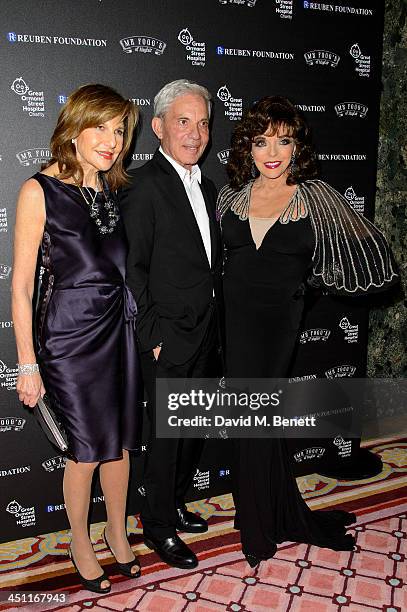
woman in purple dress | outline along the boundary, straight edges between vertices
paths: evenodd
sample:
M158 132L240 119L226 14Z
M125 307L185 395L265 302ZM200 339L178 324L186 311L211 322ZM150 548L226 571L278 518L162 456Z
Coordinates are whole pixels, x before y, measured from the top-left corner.
M12 307L19 362L17 389L20 400L32 408L46 391L52 405L59 414L68 436L69 450L74 460L67 458L63 484L65 505L72 532L70 555L84 586L91 591L105 593L110 590L110 582L98 563L89 536L87 524L92 479L95 468L100 466L100 479L106 503L107 523L104 536L116 559L121 573L132 578L140 575L140 566L128 543L125 524L125 514L129 469L129 451L137 447L137 398L138 382L137 357L133 329L136 306L124 280L127 249L114 191L126 182L123 161L129 149L138 116L135 106L109 87L97 84L82 86L71 95L61 112L51 140L52 158L44 169L25 182L19 194L15 232L14 274L12 284ZM42 275L38 306L35 318L35 342L32 336L32 301L38 249L41 253Z

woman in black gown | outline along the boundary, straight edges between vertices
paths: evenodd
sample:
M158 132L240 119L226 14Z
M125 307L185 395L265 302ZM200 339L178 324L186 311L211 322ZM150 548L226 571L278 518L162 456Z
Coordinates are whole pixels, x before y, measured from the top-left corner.
M309 131L300 113L286 98L267 97L254 104L235 129L227 169L231 181L219 193L218 208L225 250L224 285L226 328L226 374L228 378L280 378L288 376L303 312L304 283L309 277L335 292L352 295L381 290L397 278L384 237L373 225L352 211L342 196L326 183L314 179L316 167L309 139ZM284 439L250 439L235 440L235 466L234 497L236 509L235 526L240 529L243 552L251 565L275 555L276 544L287 540L308 543L337 550L352 550L355 538L345 533L346 527L355 521L355 515L340 511L311 511L302 499L292 473Z
M20 192L17 208L12 304L19 363L17 390L21 401L31 408L46 391L67 432L70 452L76 461L67 458L64 476L64 499L72 534L70 553L85 588L97 592L109 592L110 584L96 558L89 537L87 523L92 478L95 468L100 465L100 479L106 503L107 523L104 535L115 554L120 572L129 577L138 577L141 568L129 546L124 523L129 469L128 451L137 448L137 358L133 326L137 307L124 281L127 248L114 191L126 181L123 160L130 146L137 117L135 106L112 89L103 85L84 85L71 95L61 112L51 142L52 159L45 169L26 181ZM40 248L43 272L35 325L35 344L32 337L32 299L38 248Z

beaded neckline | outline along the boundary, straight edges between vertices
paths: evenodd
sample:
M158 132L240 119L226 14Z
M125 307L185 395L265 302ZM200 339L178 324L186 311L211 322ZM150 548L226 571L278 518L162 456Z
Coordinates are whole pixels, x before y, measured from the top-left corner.
M308 210L305 202L302 196L300 185L297 185L296 189L285 208L277 218L282 224L286 224L290 221L297 221L308 216ZM249 217L249 212L251 193L254 182L254 178L246 184L239 192L235 194L234 200L230 207L231 210L238 216L240 220L247 220Z

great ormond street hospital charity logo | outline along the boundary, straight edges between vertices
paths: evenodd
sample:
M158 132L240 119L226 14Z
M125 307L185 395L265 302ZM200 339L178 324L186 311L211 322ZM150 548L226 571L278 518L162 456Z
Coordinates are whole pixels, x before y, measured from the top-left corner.
M19 77L14 80L11 86L11 88L16 94L21 96L26 94L29 89L29 87L22 77Z
M20 97L23 103L22 110L30 116L37 117L45 117L45 99L43 91L33 91L24 79L20 76L13 81L10 88L13 92Z
M227 118L232 121L241 119L242 115L242 109L243 107L242 98L233 98L226 84L219 88L217 92L217 96L223 103L225 108L224 113Z
M206 58L206 42L199 42L195 41L191 33L188 28L183 28L179 33L177 38L180 43L185 46L186 54L186 58L192 65L197 66L205 66Z

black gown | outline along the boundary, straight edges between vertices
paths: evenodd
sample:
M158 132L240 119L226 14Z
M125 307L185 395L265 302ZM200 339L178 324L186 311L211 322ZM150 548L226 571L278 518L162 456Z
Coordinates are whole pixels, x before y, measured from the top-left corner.
M123 448L130 450L138 448L140 432L138 397L140 384L134 326L136 307L133 297L125 283L125 270L127 247L124 231L120 219L111 233L101 236L78 187L39 173L34 176L45 192L46 222L41 246L42 280L35 324L37 358L46 391L60 416L68 435L71 454L80 462L96 462L121 458ZM104 197L102 193L95 195L95 206L104 208Z
M303 311L303 282L310 270L314 246L314 237L309 217L282 223L278 220L267 232L258 250L253 240L248 219L243 220L229 207L222 219L222 231L225 248L224 283L226 338L226 378L278 378L288 376ZM337 550L353 550L354 536L347 535L345 526L355 522L355 515L340 511L311 511L301 497L291 467L285 441L281 439L251 439L234 440L234 498L236 510L235 527L241 530L242 553L264 559L272 557L276 550L276 543L291 541L308 543Z

